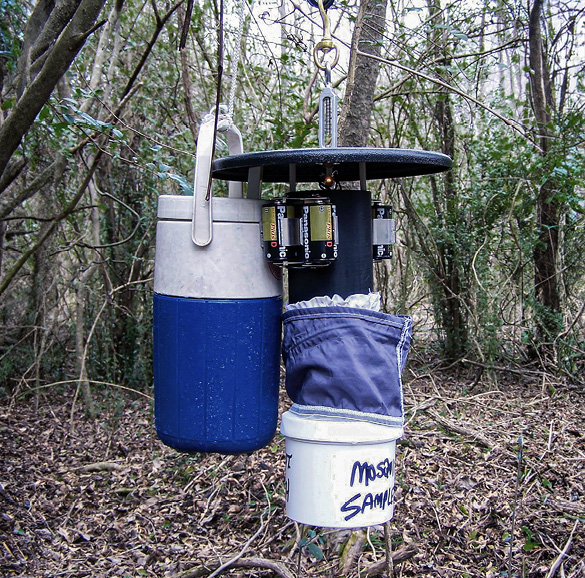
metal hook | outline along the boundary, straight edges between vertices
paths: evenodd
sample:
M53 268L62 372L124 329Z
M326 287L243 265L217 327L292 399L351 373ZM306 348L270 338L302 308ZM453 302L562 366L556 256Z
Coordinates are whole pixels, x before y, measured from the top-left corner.
M324 39L315 46L313 53L315 63L318 68L325 71L329 65L330 69L334 68L338 62L339 58L339 49L335 43ZM326 61L327 57L332 52L333 57L330 62Z
M332 52L334 57L330 63L331 68L335 67L339 59L339 51L338 47L332 38L330 27L330 21L325 8L323 0L318 0L318 6L321 14L323 25L323 37L321 41L316 44L313 53L316 66L321 70L325 70L327 65L325 61L328 54Z

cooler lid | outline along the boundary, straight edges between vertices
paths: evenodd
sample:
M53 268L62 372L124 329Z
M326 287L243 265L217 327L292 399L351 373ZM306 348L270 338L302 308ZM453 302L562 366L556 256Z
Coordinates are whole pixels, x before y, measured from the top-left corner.
M260 222L261 216L261 205L267 201L252 199L212 197L212 213L214 222L236 222L240 223L245 222L256 223ZM158 216L159 220L170 220L191 221L193 217L193 196L175 195L161 195L158 200Z

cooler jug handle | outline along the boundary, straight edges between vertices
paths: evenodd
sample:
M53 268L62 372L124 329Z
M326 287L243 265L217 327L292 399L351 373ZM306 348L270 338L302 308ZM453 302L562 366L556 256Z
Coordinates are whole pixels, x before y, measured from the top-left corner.
M192 240L198 246L206 246L212 241L212 183L211 176L213 157L213 148L215 115L211 113L206 115L199 129L196 158L194 185L194 195L192 229ZM230 117L223 112L224 105L220 105L220 119L218 123L218 131L226 134L229 155L242 154L243 146L241 133L233 123ZM228 186L228 197L233 198L243 198L243 183L229 181Z
M192 239L196 246L205 247L212 241L212 212L211 208L212 186L211 176L215 119L213 114L208 114L200 126L197 141L196 162L195 166L192 232Z
M228 152L229 156L242 154L243 150L242 136L238 129L228 117L226 124L227 124L227 128L223 128L224 124L220 123L218 126L218 131L225 132L228 145ZM229 181L228 184L228 198L243 198L243 182Z

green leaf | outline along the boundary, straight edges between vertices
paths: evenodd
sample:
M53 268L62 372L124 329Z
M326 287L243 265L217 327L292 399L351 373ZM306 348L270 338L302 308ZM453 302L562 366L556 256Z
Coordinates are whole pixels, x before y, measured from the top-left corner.
M15 98L9 98L3 103L1 108L3 111L8 110L13 107L15 102Z
M522 526L522 530L526 539L523 547L524 551L529 552L539 547L539 542L535 538L535 534L530 528L526 526Z
M86 113L82 112L79 113L79 114L81 118L87 122L88 123L94 126L99 126L100 124L98 121Z
M311 555L319 560L323 560L324 556L322 549L318 546L315 544L311 543L307 545L307 549Z
M167 173L169 178L173 180L178 183L184 195L193 195L193 187L183 176L172 173Z
M41 110L38 117L40 121L42 121L46 119L50 116L50 109L49 107L45 105Z
M457 506L459 510L463 515L468 516L469 516L469 513L466 507L462 505L459 505Z

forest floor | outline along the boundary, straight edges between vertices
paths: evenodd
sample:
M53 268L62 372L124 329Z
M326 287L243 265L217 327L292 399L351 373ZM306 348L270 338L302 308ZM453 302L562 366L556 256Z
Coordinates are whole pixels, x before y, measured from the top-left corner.
M240 576L365 576L386 575L384 529L380 526L357 531L302 527L286 518L284 510L284 441L278 433L269 446L248 456L182 455L166 447L155 438L150 400L116 388L94 393L102 408L99 419L87 419L78 405L72 413L73 391L42 390L35 410L35 397L2 400L0 407L0 577L182 577L206 576L231 561L231 568L217 572ZM395 576L585 578L585 386L569 386L537 372L502 372L475 381L475 373L455 376L452 372L409 369L405 375L405 396L408 409L406 434L397 446L395 512L390 528Z

